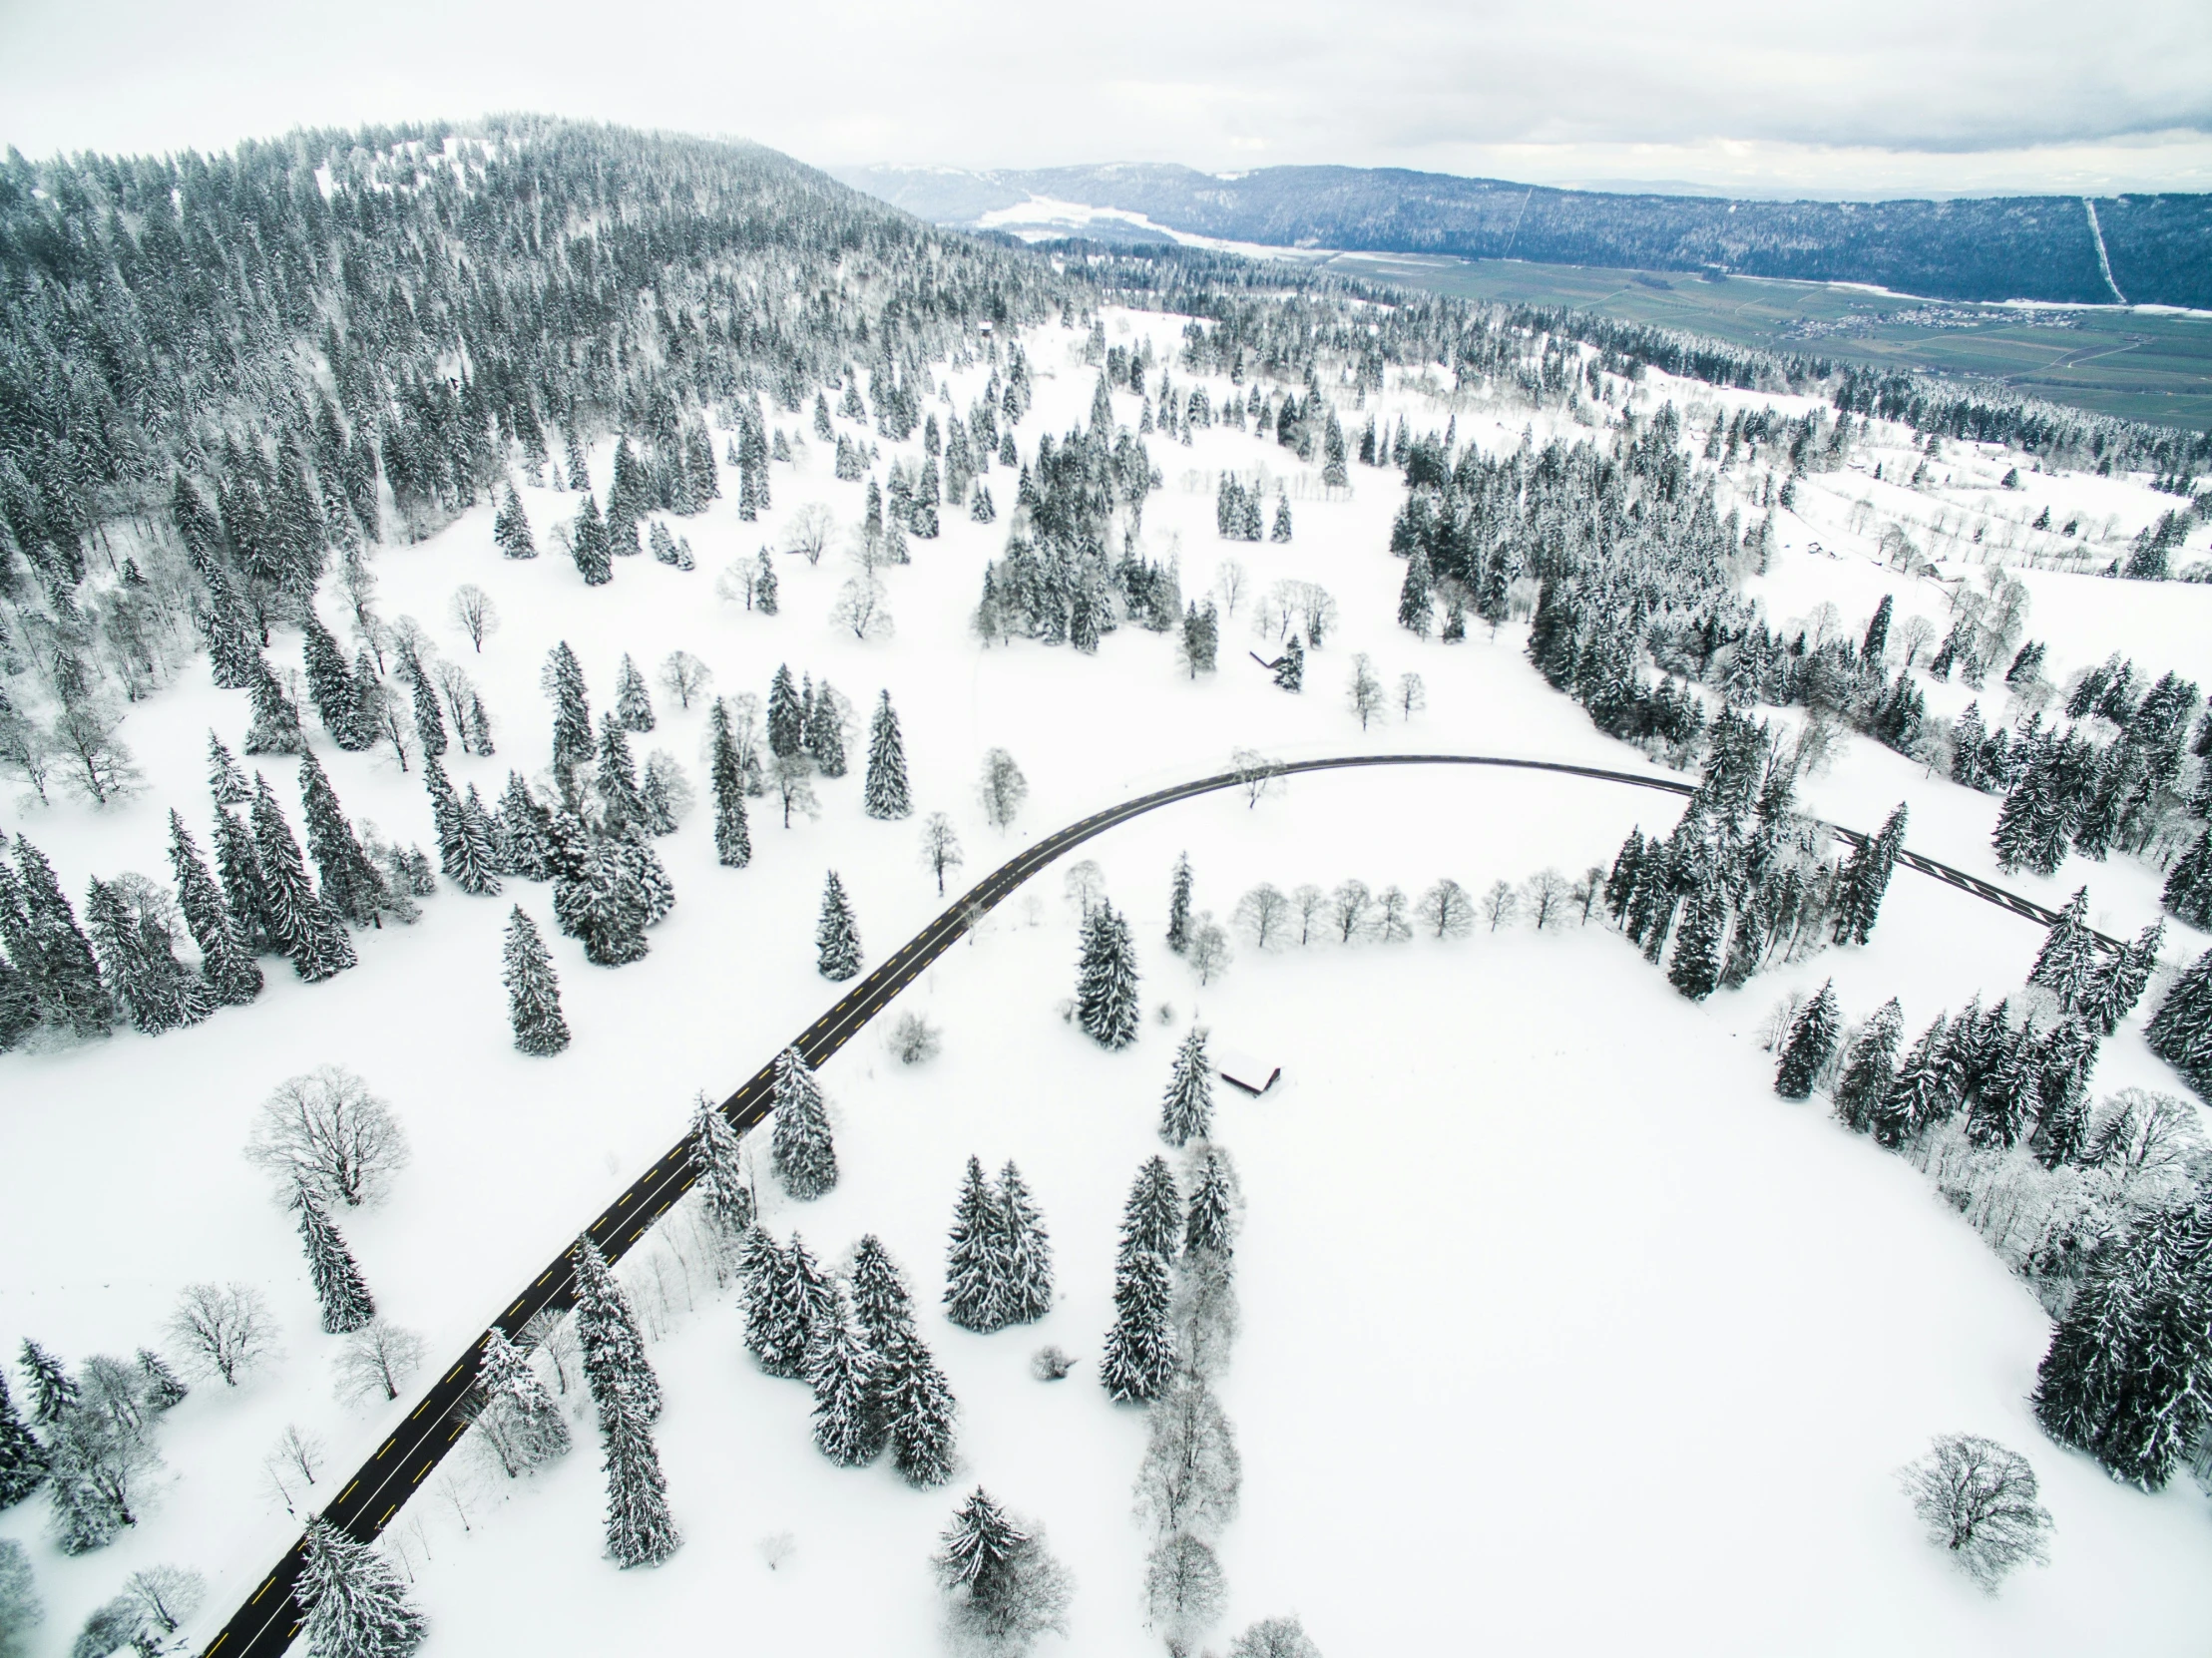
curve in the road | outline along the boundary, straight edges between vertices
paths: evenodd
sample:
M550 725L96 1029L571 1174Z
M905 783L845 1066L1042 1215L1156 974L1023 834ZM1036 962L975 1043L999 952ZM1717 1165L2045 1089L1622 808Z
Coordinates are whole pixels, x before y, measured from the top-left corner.
M986 877L855 986L790 1043L812 1067L834 1054L919 974L1001 901L1064 853L1133 818L1180 801L1245 785L1257 776L1402 765L1457 765L1547 772L1688 796L1696 785L1677 777L1514 757L1448 754L1371 754L1279 762L1217 774L1146 793L1071 824L1025 849ZM566 1252L529 1284L428 1391L405 1421L340 1490L319 1516L364 1542L378 1535L469 1427L471 1395L482 1350L495 1329L513 1339L540 1313L564 1311L573 1304L573 1268ZM201 1658L274 1658L288 1647L304 1615L293 1593L305 1549L302 1535L204 1649ZM584 1231L612 1262L622 1259L694 1180L687 1135L628 1187ZM2057 913L1940 862L1906 850L1898 860L1910 868L2046 927ZM762 1121L772 1108L773 1060L718 1107L740 1135ZM1831 831L1856 845L1866 838L1861 832L1829 824ZM2116 951L2118 942L2098 933L2098 944Z

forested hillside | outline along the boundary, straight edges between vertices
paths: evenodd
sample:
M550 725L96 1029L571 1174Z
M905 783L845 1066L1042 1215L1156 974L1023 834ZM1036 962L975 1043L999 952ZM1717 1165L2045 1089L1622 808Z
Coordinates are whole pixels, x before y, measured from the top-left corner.
M1569 191L1391 169L1283 166L1225 178L1171 166L1108 166L979 174L883 168L844 172L848 181L926 217L961 224L1035 197L1132 212L1179 231L1272 245L1457 254L1645 269L1720 270L1768 277L1872 283L1909 293L1960 299L2112 302L2117 296L2102 276L2090 213L2077 197L2031 197L1867 203L1751 201ZM2119 294L2130 302L2212 307L2212 196L2166 195L2099 200L2094 208Z

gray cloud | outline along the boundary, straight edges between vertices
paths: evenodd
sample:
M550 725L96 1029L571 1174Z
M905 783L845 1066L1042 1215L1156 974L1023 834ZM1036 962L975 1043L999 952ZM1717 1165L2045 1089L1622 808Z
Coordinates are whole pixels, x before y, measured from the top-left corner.
M1751 178L1852 190L1852 180L2001 177L2021 189L2044 167L2055 189L2102 177L2133 187L2203 188L2212 124L2212 40L2198 0L2093 8L2044 0L1867 0L1848 8L1718 2L1656 7L1643 0L1235 1L1203 7L1153 0L1091 9L873 0L831 8L639 0L618 8L567 0L498 9L466 0L391 0L373 7L299 7L274 0L0 0L0 137L28 151L210 147L290 128L531 109L703 132L742 133L823 164L883 160L1017 167L1133 158L1224 168L1286 162L1398 165L1538 177Z

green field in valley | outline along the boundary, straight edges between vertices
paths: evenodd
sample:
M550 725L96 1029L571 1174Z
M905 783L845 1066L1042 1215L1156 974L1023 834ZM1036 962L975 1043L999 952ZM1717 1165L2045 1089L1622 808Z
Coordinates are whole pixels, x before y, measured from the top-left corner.
M1472 299L1572 307L1627 320L1676 328L1750 346L1822 356L1841 362L1991 378L2030 395L2104 414L2197 430L2212 430L2212 316L2111 307L2053 308L1930 301L1850 286L1740 277L1720 277L1423 255L1337 253L1321 261L1341 274Z

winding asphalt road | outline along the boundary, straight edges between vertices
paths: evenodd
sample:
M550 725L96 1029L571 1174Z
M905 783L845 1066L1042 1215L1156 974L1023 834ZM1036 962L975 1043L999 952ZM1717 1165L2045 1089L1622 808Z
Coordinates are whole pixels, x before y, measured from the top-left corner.
M322 1518L363 1542L378 1536L467 1430L477 1366L493 1328L514 1339L540 1312L564 1312L574 1304L572 1262L566 1252L550 1264L432 1386L403 1423L323 1509ZM1245 785L1256 773L1234 770L1154 791L1085 818L1033 844L985 878L870 974L792 1042L810 1066L818 1066L847 1042L913 979L1006 897L1067 851L1122 823L1169 804ZM303 1536L287 1551L248 1599L202 1651L202 1658L275 1658L289 1647L304 1614L293 1592L305 1552ZM687 1136L632 1183L585 1230L611 1263L624 1257L694 1180ZM1687 796L1696 785L1671 777L1529 759L1453 754L1375 754L1272 763L1263 770L1278 777L1314 771L1405 765L1457 765L1555 773ZM1901 864L2046 927L2057 913L1942 863L1905 851ZM773 1059L718 1107L740 1135L762 1121L772 1109ZM1831 831L1855 845L1864 833L1830 825ZM2099 934L2098 943L2116 951L2119 942Z

